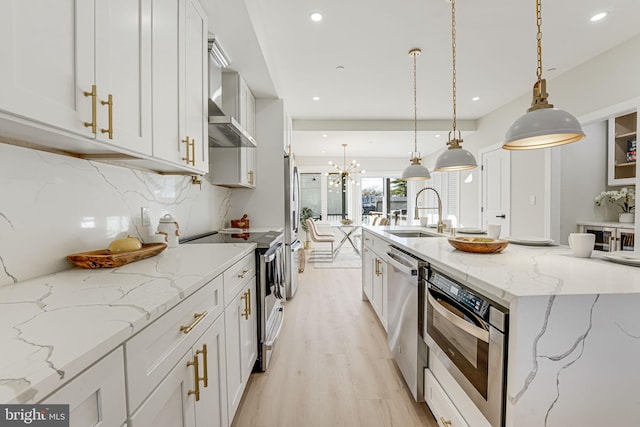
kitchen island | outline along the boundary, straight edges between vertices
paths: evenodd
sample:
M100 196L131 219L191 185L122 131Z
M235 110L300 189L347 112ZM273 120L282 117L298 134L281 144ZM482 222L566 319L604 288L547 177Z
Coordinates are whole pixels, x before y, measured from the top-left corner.
M573 257L568 246L547 246L533 247L511 244L500 254L471 254L454 249L443 235L436 237L399 237L388 232L396 230L415 230L436 235L433 230L412 226L365 227L365 230L431 264L474 291L509 309L509 328L507 362L506 427L636 425L640 417L640 398L635 390L640 381L640 370L637 366L640 355L640 270L634 267L610 263L595 252L590 259Z
M237 244L210 244L184 245L166 250L155 257L125 265L119 268L90 270L75 268L17 283L0 286L0 335L2 342L0 357L0 403L37 403L68 382L98 360L112 351L200 289L244 257L251 256L252 263L255 244L241 243Z

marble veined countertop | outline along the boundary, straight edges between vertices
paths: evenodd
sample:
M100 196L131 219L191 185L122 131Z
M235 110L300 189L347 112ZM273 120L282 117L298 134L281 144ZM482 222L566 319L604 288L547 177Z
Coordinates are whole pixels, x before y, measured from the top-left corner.
M218 275L255 249L255 244L245 243L181 245L176 248L167 249L157 256L113 269L87 269L75 268L17 283L0 286L0 340L2 347L0 354L0 403L36 403L132 336Z
M512 300L521 297L555 295L632 294L640 293L640 267L629 266L613 263L604 259L599 251L594 251L590 258L579 258L572 255L571 249L567 246L524 246L511 243L503 252L496 254L475 254L457 250L448 243L445 234L440 237L399 237L387 232L395 230L418 230L435 235L434 230L417 226L363 226L374 233L437 267L485 295L508 307Z

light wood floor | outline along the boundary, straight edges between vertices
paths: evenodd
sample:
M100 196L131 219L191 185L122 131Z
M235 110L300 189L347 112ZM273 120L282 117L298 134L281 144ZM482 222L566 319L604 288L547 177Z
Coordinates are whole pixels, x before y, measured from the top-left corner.
M438 426L424 403L414 402L404 383L387 347L385 332L368 302L361 301L361 271L357 269L315 269L312 263L307 263L306 269L300 276L300 284L295 297L286 303L284 325L268 373L253 373L248 385L232 426L237 427L387 427Z

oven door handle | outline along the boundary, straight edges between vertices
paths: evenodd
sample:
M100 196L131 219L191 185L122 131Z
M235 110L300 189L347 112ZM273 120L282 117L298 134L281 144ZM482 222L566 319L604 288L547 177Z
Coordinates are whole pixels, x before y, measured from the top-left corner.
M429 293L428 296L428 300L433 308L442 316L455 326L467 333L484 342L489 343L489 332L486 330L478 327L462 319L441 305L438 300Z

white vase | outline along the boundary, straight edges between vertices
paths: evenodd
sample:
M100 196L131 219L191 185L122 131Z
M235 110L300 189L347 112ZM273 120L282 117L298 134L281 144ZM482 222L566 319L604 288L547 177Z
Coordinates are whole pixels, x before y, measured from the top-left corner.
M619 216L619 222L622 223L634 223L635 218L635 214L633 213L620 213Z

